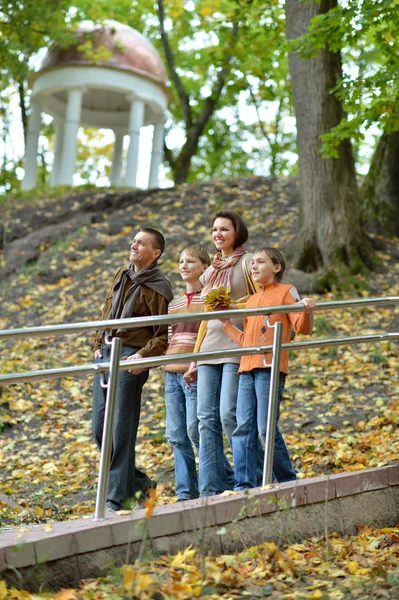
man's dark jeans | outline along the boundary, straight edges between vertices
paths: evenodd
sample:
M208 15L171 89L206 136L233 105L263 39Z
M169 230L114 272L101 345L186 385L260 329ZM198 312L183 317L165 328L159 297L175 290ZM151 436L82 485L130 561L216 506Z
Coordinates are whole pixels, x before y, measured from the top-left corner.
M135 467L135 447L141 408L141 396L143 387L148 378L149 372L145 371L139 375L131 374L126 370L120 370L118 378L114 422L113 440L107 497L107 504L117 510L123 507L125 502L134 498L137 492L144 492L149 488L150 480L146 474ZM101 375L96 373L94 377L93 392L92 428L95 440L100 450L102 444L106 399L106 389L100 386ZM99 363L110 361L111 346L103 344L101 349L103 357L95 360ZM139 349L129 346L122 346L122 358L135 354ZM109 375L105 373L107 382Z

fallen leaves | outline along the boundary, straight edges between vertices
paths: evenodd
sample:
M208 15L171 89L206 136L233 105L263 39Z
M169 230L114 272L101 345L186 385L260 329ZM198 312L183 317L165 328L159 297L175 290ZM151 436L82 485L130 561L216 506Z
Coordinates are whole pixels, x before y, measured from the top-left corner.
M106 577L84 581L79 589L64 589L54 595L48 593L30 594L7 588L6 584L0 581L0 600L25 598L33 600L84 600L91 598L98 600L116 600L128 597L143 600L187 600L199 597L213 599L267 598L300 600L317 599L344 600L352 598L384 598L395 600L399 592L398 562L399 558L399 528L376 529L369 527L359 527L359 533L354 536L341 537L335 533L330 535L327 542L332 555L327 560L327 543L324 537L291 544L269 542L249 548L235 555L212 556L204 554L198 549L191 546L173 556L163 556L146 560L138 560L133 564L126 564Z

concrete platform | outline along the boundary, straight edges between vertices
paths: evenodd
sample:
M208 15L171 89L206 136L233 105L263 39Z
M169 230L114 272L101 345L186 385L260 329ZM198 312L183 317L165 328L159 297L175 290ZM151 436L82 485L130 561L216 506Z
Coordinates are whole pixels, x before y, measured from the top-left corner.
M88 518L0 532L0 578L17 587L30 590L78 587L80 579L104 575L112 566L117 566L134 561L142 550L151 551L154 555L175 553L191 544L215 555L240 551L245 547L268 541L289 542L315 535L322 536L335 531L341 534L355 534L357 525L380 527L396 526L399 522L399 467L398 464L381 468L314 478L274 485L269 489L258 488L242 492L183 502L155 508L151 518L146 520L144 508L125 515L111 514L104 521L95 522Z

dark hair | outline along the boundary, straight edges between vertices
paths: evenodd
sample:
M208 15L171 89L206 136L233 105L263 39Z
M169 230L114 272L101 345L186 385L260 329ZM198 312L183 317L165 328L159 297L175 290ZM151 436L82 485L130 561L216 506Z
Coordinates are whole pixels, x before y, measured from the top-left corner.
M245 244L248 239L248 229L244 221L241 216L237 213L231 210L219 210L213 218L212 222L212 226L217 218L223 218L227 219L231 221L234 227L235 233L235 238L233 248L234 249Z
M165 247L165 239L161 232L153 228L149 227L143 227L138 231L143 232L149 234L152 236L152 245L154 249L159 249L161 250L160 257L164 251Z
M286 267L286 263L285 258L281 251L276 248L270 247L261 247L255 250L254 255L260 252L264 252L272 261L274 265L280 265L281 267L280 271L274 275L274 281L280 282L283 278Z
M192 256L198 258L202 263L208 265L208 267L211 263L211 259L207 251L201 247L196 245L192 245L192 246L185 247L182 251L182 252L186 252Z

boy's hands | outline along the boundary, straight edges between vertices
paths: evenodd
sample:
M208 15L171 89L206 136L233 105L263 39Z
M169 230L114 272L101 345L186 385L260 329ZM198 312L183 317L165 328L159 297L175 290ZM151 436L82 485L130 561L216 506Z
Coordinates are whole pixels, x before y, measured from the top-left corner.
M313 311L316 305L316 303L314 299L310 298L304 298L295 304L303 304L304 307L306 312L309 313Z
M98 358L102 358L102 353L101 349L96 349L98 350L95 350L94 354L94 358L96 359Z
M197 377L198 371L196 362L192 361L194 362L191 362L188 370L184 373L183 378L183 379L188 387L191 387L191 383L192 384L197 382Z

